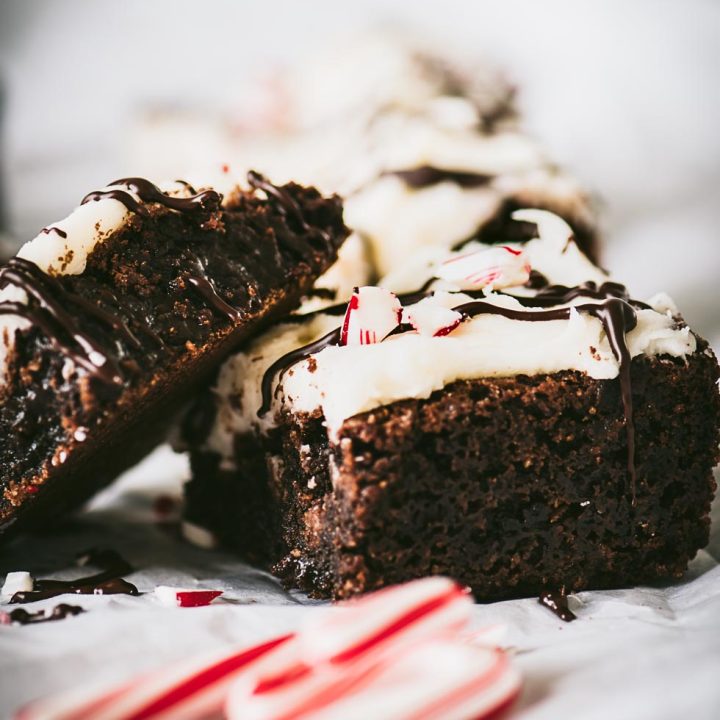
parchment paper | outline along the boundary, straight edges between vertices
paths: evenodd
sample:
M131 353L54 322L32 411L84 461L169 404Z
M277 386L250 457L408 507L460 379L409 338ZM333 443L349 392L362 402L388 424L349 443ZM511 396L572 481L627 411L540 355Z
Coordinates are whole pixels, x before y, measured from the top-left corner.
M300 594L285 592L271 576L245 565L224 551L198 549L182 540L174 526L157 524L152 502L161 492L180 497L182 479L187 477L186 460L164 447L94 500L88 509L46 535L21 539L1 551L0 575L13 570L27 570L37 577L75 578L86 571L74 567L73 556L92 546L115 548L139 569L127 577L141 592L150 593L156 585L199 586L224 590L223 599L203 608L166 608L151 596L73 596L69 601L86 609L85 613L61 621L27 626L0 626L0 706L3 717L11 717L17 707L34 698L79 684L92 688L123 681L143 671L192 654L227 645L257 641L296 627L306 613L317 612L318 603ZM580 619L564 624L533 598L481 605L474 610L477 625L504 622L508 628L506 642L524 676L524 691L508 717L529 720L580 718L671 720L685 717L700 720L720 719L720 508L717 502L710 545L697 555L683 581L671 587L647 587L601 592L581 592L569 600ZM58 598L24 606L30 609L55 606Z

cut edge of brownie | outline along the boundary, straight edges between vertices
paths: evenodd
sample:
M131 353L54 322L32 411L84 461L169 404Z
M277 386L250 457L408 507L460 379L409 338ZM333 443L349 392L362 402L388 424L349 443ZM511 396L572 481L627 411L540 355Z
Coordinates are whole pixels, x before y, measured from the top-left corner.
M189 520L207 527L251 560L265 562L288 584L322 597L342 598L428 574L447 574L470 586L479 601L537 594L548 587L573 591L679 579L697 550L708 542L710 503L716 488L712 470L718 459L718 424L720 417L717 360L702 340L696 352L686 360L636 357L631 366L635 419L637 480L634 507L627 472L627 440L618 380L597 380L577 371L458 381L422 400L404 400L348 418L342 425L336 442L329 442L321 414L284 414L263 448L248 437L236 438L237 471L222 469L219 457L205 451L191 454L193 478L187 486Z
M38 324L17 331L10 346L0 408L2 471L0 506L0 536L4 539L31 526L37 529L78 504L144 456L162 440L192 394L208 380L222 360L252 334L293 309L321 273L331 265L347 232L338 198L324 198L313 189L292 184L277 188L255 175L255 190L236 191L221 208L218 204L185 213L151 202L90 252L84 273L49 277L16 260L9 271L42 276L29 281L38 284L44 294L70 310L72 326L44 317L48 302L29 293L28 305L57 332L54 337ZM67 359L78 360L78 330L112 360L115 376L108 382Z

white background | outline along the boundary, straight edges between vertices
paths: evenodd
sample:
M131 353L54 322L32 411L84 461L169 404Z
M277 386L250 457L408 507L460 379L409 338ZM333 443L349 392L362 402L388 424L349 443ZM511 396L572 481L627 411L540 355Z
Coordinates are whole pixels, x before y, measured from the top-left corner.
M139 112L150 107L184 107L199 111L228 110L242 103L246 78L300 58L315 47L381 24L409 27L497 62L519 84L528 127L546 143L556 157L603 197L607 241L605 263L641 297L663 288L673 295L689 321L719 345L720 324L720 3L711 1L617 0L476 1L324 0L253 2L246 0L122 0L4 0L0 5L0 56L5 94L2 158L8 225L17 240L31 238L40 226L65 215L87 191L127 171L128 132Z

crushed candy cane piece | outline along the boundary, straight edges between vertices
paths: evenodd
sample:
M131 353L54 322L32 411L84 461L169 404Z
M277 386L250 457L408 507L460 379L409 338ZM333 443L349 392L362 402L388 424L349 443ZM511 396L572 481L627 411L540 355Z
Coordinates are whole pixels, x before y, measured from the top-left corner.
M341 331L340 345L367 345L381 342L401 322L402 308L400 301L395 294L384 288L368 286L356 288L348 304Z
M446 336L458 327L463 320L463 315L455 310L424 300L405 310L404 317L411 326L422 335L438 337Z
M7 574L3 585L0 594L4 598L10 598L18 592L31 592L34 588L34 580L30 573L25 571L16 571Z
M222 595L222 591L196 588L178 588L167 586L157 586L154 591L155 595L162 604L175 607L196 607L209 605L214 599Z
M468 290L484 288L500 288L524 285L530 277L531 268L524 251L507 246L494 246L489 248L454 256L443 262L435 269L436 277L452 283L462 290Z

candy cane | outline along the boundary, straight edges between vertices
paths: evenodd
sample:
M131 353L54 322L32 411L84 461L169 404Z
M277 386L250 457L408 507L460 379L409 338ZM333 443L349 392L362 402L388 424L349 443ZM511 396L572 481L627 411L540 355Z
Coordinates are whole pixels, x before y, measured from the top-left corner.
M379 343L400 323L402 308L399 299L391 291L378 287L365 286L355 289L347 307L342 327L340 341L340 345L363 345Z
M244 674L274 670L285 665L289 667L297 663L297 648L294 635L285 635L248 648L234 649L195 660L173 665L163 670L145 675L112 690L88 696L88 690L81 688L34 702L24 707L16 716L16 720L140 720L147 718L200 718L220 711L230 684Z
M436 277L452 283L462 290L469 290L487 287L501 288L522 285L528 281L531 268L524 252L507 246L494 246L489 248L454 256L440 264L435 271Z
M191 660L151 673L108 691L90 692L85 687L31 703L16 715L17 720L140 720L148 718L200 718L219 713L232 685L238 685L227 702L230 716L239 718L240 697L251 697L259 712L276 704L279 698L291 708L330 708L352 696L376 708L378 699L396 680L397 668L415 667L417 657L427 657L427 647L440 647L451 658L476 653L472 659L476 670L493 652L480 635L472 642L465 631L473 601L465 589L448 579L439 577L424 579L389 588L319 613L296 634L287 635L247 648L229 650L201 659ZM485 707L508 699L508 693L519 684L516 677L503 669L501 686L490 685L490 669L482 679L476 673L451 679L444 675L442 684L428 682L417 708L432 702L450 710L464 706ZM415 708L416 703L405 704L401 712ZM432 674L435 663L429 661L428 670ZM416 690L405 687L411 696Z
M511 703L518 695L521 680L502 651L466 645L448 640L431 640L414 647L408 646L372 662L356 663L345 669L326 665L314 672L296 675L269 687L263 684L239 683L232 688L226 706L226 715L231 720L315 720L383 718L387 720L470 720L488 717Z

